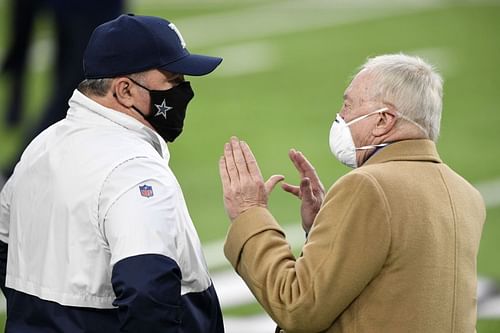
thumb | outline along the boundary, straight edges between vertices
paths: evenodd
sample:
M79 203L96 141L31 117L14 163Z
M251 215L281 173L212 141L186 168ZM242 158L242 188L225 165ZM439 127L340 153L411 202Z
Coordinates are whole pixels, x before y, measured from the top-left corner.
M307 177L304 177L301 181L300 185L300 189L302 196L302 200L306 201L307 202L312 202L313 200L313 193L311 184L311 180Z
M267 194L268 194L273 190L277 183L285 179L286 178L282 175L272 175L265 183L265 189Z

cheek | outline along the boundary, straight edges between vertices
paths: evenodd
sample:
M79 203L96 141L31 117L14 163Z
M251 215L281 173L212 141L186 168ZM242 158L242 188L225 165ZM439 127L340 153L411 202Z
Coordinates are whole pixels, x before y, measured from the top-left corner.
M351 133L353 140L354 143L356 147L362 146L368 143L368 138L371 137L371 130L368 125L367 127L366 125L361 123L357 123L356 126L351 126Z
M140 103L141 108L144 110L149 112L150 106L150 96L148 95L143 95L138 101L138 103Z
M351 134L353 142L356 147L360 146L360 135L359 128L354 128L354 130L351 126Z

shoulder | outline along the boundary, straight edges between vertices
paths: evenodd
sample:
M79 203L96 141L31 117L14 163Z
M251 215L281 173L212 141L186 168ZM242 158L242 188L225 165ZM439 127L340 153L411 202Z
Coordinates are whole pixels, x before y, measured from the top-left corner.
M379 178L376 172L372 172L371 168L360 168L352 171L337 180L328 191L324 199L322 210L336 215L340 214L355 215L360 213L360 211L369 212L379 211L384 217L384 219L389 220L391 213L388 197L386 191Z
M379 168L368 167L370 168L362 168L356 169L348 173L337 180L332 186L328 192L328 196L331 192L340 191L347 191L353 194L357 192L361 192L360 195L367 191L367 189L371 189L371 191L378 192L383 192L382 187L380 183L380 178L384 176L385 172L380 172Z
M144 155L142 156L130 156L122 160L116 161L114 168L110 171L105 180L105 184L121 184L126 187L128 182L131 186L132 185L149 180L154 180L161 184L168 186L171 186L177 183L176 179L173 173L170 169L165 161L159 158Z

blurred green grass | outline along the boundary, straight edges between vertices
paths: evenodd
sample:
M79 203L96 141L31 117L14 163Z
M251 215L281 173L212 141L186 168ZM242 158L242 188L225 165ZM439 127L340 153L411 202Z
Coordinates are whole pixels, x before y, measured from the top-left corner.
M232 135L238 135L250 144L266 177L276 173L284 174L289 182L297 182L298 178L287 156L288 149L295 148L304 152L315 166L327 187L348 170L335 161L328 148L328 131L335 114L340 107L343 92L351 77L368 56L386 53L402 52L420 55L436 64L445 77L445 93L441 135L438 146L442 159L472 183L500 178L500 157L498 153L500 114L497 101L500 82L500 44L498 36L500 29L500 6L493 4L464 5L462 1L449 1L444 5L399 15L296 32L209 46L201 48L189 43L189 36L184 36L192 52L214 53L249 42L258 43L273 51L273 66L264 71L235 76L214 75L191 79L196 95L189 109L185 130L181 138L171 146L171 165L183 188L191 214L203 243L224 237L228 222L223 209L217 166L224 142ZM229 13L253 7L263 1L233 1L193 2L175 1L171 8L152 1L131 3L130 10L139 14L164 16L174 22L199 15ZM478 273L500 279L500 266L497 259L500 252L500 207L491 207L488 211L478 262ZM26 88L27 106L23 128L35 123L50 91L51 71L47 69L29 75ZM272 212L282 224L297 223L299 202L278 189L273 193L270 204ZM22 133L20 128L8 129L0 122L0 166L5 166L19 148ZM5 49L8 35L5 3L0 3L0 48ZM37 23L36 39L51 38L51 27L46 16ZM478 321L478 332L500 332L500 321ZM227 311L231 314L247 314L261 311L257 304ZM5 106L7 81L0 76L0 105ZM0 120L5 110L3 106L0 110ZM221 69L232 59L226 59Z

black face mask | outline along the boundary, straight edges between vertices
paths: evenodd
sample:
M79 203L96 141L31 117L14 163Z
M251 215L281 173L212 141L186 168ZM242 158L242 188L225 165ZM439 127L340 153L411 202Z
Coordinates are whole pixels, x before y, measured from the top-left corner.
M150 123L160 136L168 142L172 142L181 134L186 113L186 109L189 102L195 96L189 82L185 81L170 89L166 90L153 90L149 89L130 78L129 79L137 85L148 91L150 96L150 115L146 115L133 105L132 108L139 113Z

